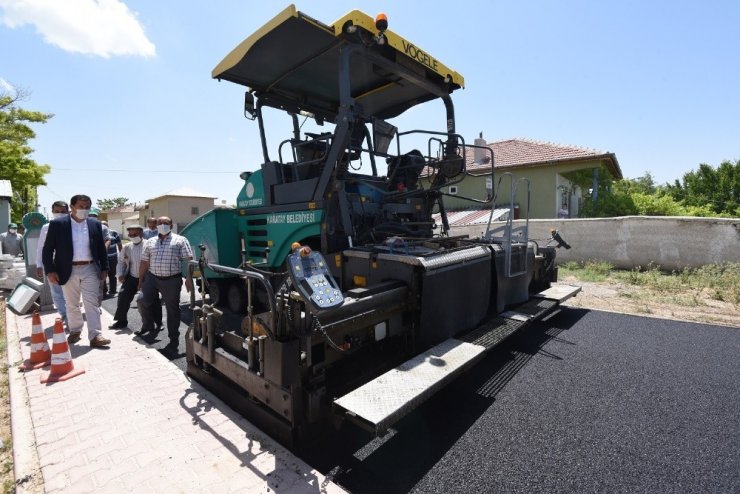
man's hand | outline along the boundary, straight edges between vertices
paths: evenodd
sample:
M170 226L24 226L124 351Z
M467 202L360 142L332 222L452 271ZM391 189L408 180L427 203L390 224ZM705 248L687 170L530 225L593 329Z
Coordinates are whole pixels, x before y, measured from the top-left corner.
M47 278L50 284L59 284L59 280L58 276L56 272L52 272L52 273L47 274Z
M36 274L37 278L41 280L43 280L43 268L39 267L37 267Z
M125 280L125 276L118 276L117 278L119 282L119 283L123 283Z
M108 271L106 269L105 271L101 271L100 278L101 281L105 281L107 278Z

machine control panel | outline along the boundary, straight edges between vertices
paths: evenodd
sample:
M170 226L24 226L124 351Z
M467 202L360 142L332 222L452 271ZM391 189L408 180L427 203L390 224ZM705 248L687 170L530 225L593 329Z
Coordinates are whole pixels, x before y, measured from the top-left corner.
M310 300L314 307L320 310L330 309L343 305L344 299L340 289L330 274L325 260L322 255L304 247L288 255L288 264L291 277L297 290L306 300Z

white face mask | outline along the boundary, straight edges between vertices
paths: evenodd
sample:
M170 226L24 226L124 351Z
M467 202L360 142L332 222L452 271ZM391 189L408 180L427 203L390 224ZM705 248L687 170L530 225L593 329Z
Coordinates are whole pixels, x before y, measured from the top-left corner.
M77 209L75 213L75 215L78 219L82 220L87 219L90 211L89 209Z
M61 218L66 216L68 214L66 213L53 213L53 217L56 219L57 218Z
M131 238L132 243L136 245L142 242L142 237L135 237Z
M17 230L18 229L9 229L8 232L12 234L16 234Z
M164 224L159 224L161 225L157 225L157 227L158 233L162 235L166 235L170 233L170 225Z

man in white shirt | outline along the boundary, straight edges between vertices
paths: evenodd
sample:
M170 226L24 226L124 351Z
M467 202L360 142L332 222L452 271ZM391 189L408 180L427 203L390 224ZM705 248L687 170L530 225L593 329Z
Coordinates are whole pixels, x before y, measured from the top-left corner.
M49 283L62 285L65 298L69 330L68 343L78 343L86 318L90 345L95 348L106 347L110 344L110 340L102 336L100 308L100 282L107 277L108 263L101 222L88 217L92 201L87 195L74 195L70 202L72 214L51 220L42 252L43 265ZM85 311L85 320L79 306L81 296Z

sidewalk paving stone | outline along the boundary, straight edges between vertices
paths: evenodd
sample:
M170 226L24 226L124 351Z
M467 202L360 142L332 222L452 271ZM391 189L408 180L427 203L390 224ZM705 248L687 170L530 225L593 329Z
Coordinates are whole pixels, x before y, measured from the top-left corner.
M11 387L22 385L25 389L11 390L28 398L11 403L12 420L21 425L20 415L28 416L30 434L14 434L14 450L33 448L33 458L16 461L16 478L37 474L32 468L40 468L43 479L43 492L188 492L247 492L336 493L345 492L263 433L187 376L158 352L128 330L114 331L104 329L104 335L112 340L110 349L91 349L85 333L80 342L69 346L75 368L85 368L85 373L63 382L40 384L40 376L50 368L25 372L20 379L11 379ZM6 309L9 352L19 361L30 356L31 315L18 315ZM50 342L56 313L43 313L42 322ZM101 317L105 329L113 320L105 310ZM17 492L30 492L19 486Z

